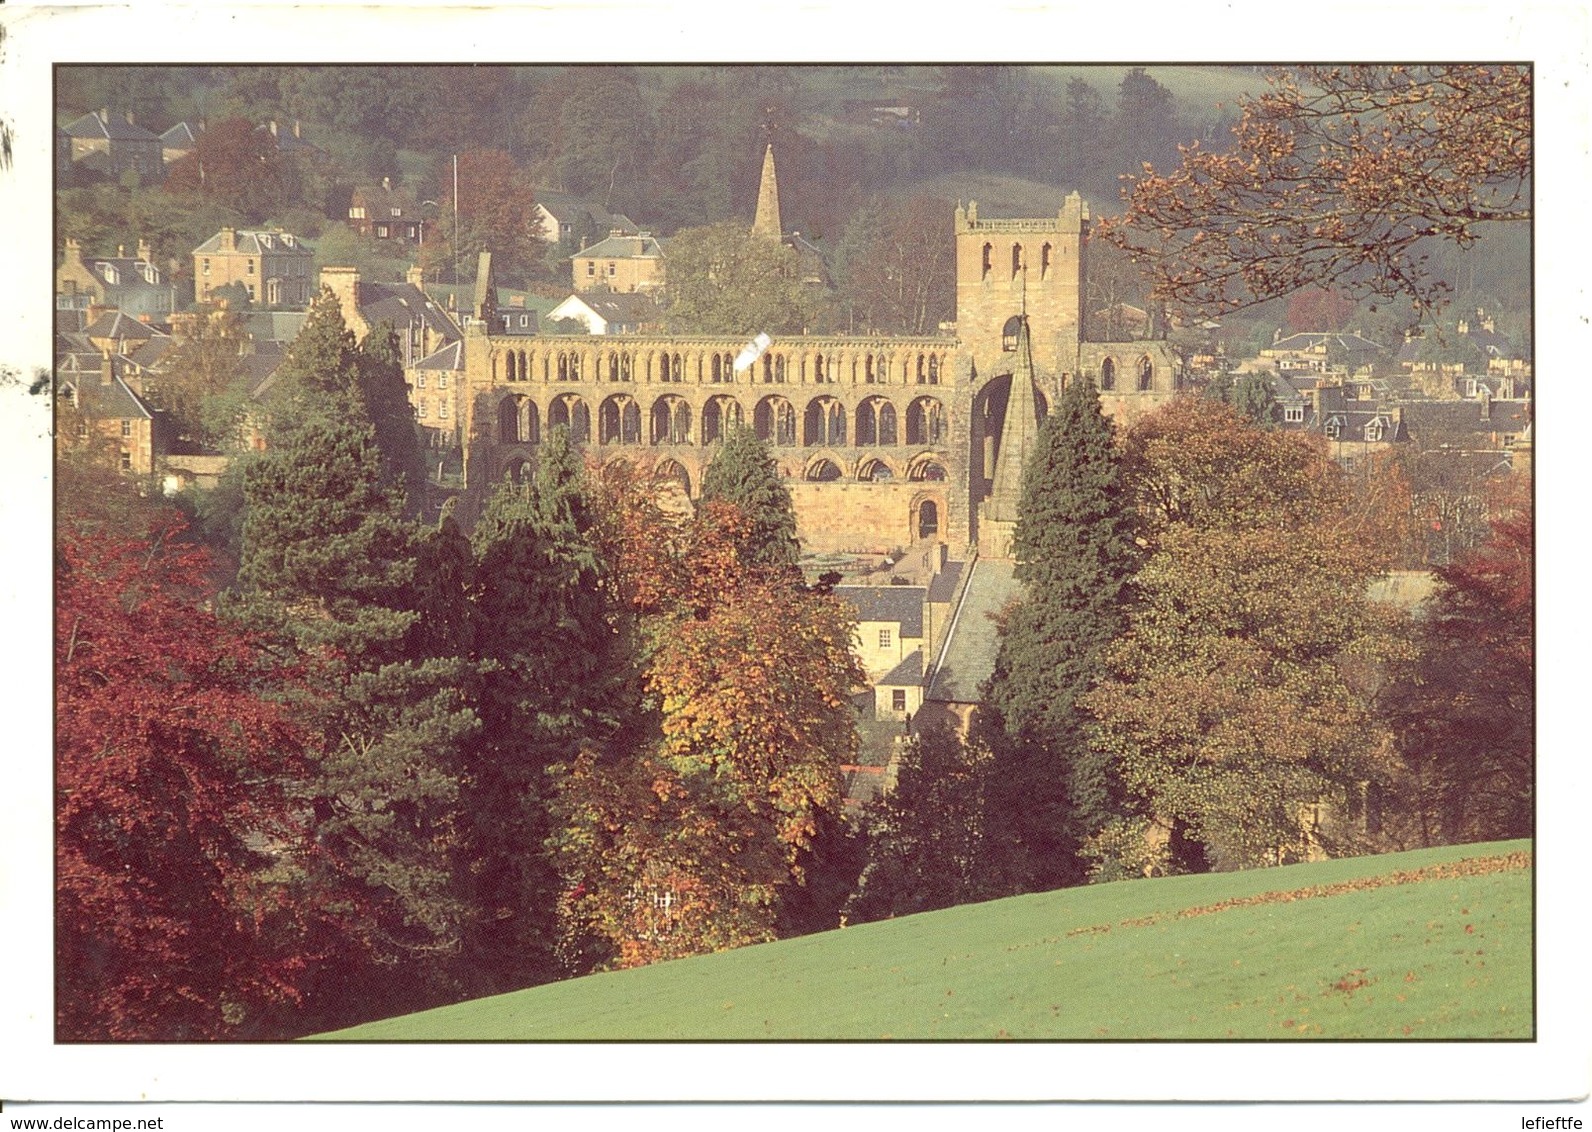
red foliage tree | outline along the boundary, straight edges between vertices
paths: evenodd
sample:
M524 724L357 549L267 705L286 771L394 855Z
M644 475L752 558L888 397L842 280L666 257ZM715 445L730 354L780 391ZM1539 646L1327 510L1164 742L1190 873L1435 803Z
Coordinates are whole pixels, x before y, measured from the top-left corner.
M529 176L518 167L511 155L501 149L467 150L437 169L437 181L444 187L435 239L429 231L421 253L424 268L453 268L456 260L463 271L473 273L480 251L493 252L494 269L515 276L531 270L543 250L539 240L540 226ZM457 207L457 240L453 220L455 203Z
M1232 148L1222 154L1185 146L1180 167L1159 174L1150 169L1131 186L1124 217L1101 227L1109 238L1147 265L1154 278L1156 297L1178 307L1211 313L1244 307L1309 286L1334 287L1358 296L1407 296L1423 311L1441 301L1448 287L1431 274L1424 251L1432 241L1469 247L1487 222L1528 220L1533 147L1531 70L1527 67L1456 64L1412 67L1368 65L1302 68L1273 74L1264 94L1242 100Z
M239 116L215 122L201 133L192 152L174 162L167 176L165 188L170 192L200 194L243 214L248 222L259 222L292 201L296 187L293 170L278 152L275 136Z
M293 1001L309 958L294 947L296 912L285 889L267 882L266 869L300 852L304 833L291 817L283 784L301 775L298 733L281 708L260 692L261 655L204 606L206 555L175 542L180 520L158 516L139 537L62 528L58 538L56 630L57 682L57 1034L63 1040L186 1040L260 1036L272 1006Z

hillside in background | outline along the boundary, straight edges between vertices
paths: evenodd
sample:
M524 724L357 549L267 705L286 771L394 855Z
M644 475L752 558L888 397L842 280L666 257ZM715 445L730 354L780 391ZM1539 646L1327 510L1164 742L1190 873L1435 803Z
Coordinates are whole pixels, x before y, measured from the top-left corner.
M359 1026L320 1040L405 1041L513 1040L1000 1039L1408 1038L1527 1039L1533 1036L1532 861L1529 842L1506 842L1241 872L1127 882L1025 896L880 922L639 969L597 975Z

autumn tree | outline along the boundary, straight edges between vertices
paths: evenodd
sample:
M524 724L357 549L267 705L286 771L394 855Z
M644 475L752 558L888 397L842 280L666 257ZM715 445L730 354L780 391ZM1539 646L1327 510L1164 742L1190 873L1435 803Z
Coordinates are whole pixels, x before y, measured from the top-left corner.
M198 312L183 325L183 332L160 374L146 383L148 398L166 412L180 435L208 447L226 447L237 439L241 396L247 394L242 358L245 335L240 317L228 309Z
M260 223L290 203L297 193L297 177L291 165L280 157L274 136L243 117L232 117L211 123L198 137L193 151L173 162L165 183L168 192L200 196L237 211L250 223Z
M849 651L854 622L832 596L809 591L794 572L757 565L741 556L752 543L753 523L733 504L711 500L681 539L663 538L681 557L683 569L665 573L683 583L674 593L626 581L621 587L642 611L642 715L651 722L627 744L586 745L576 757L555 768L558 832L553 841L566 884L561 910L566 954L577 964L629 966L774 938L783 889L802 883L799 861L840 801L840 764L854 757L856 739L847 696L862 678Z
M1314 440L1299 434L1261 430L1217 401L1183 398L1144 419L1129 432L1127 455L1150 552L1135 581L1141 597L1123 638L1107 651L1108 675L1082 702L1097 722L1096 741L1125 787L1123 812L1085 848L1099 877L1110 877L1114 858L1153 849L1144 871L1244 867L1302 859L1312 840L1355 839L1353 828L1329 829L1310 820L1324 805L1348 815L1364 783L1387 782L1391 771L1389 738L1354 675L1394 653L1400 640L1396 616L1371 606L1365 590L1381 566L1374 549L1350 537L1343 479Z
M1534 826L1535 788L1534 520L1527 488L1517 488L1517 496L1499 511L1486 542L1439 571L1439 590L1419 624L1420 656L1394 693L1392 712L1398 724L1399 745L1408 771L1400 808L1416 817L1418 844L1440 844L1531 836Z
M1113 767L1090 745L1088 720L1078 709L1078 701L1101 675L1105 649L1125 630L1139 551L1134 539L1135 519L1122 477L1116 441L1092 382L1075 378L1041 426L1039 441L1025 468L1013 546L1016 578L1024 584L1023 596L1004 616L995 664L983 696L982 730L993 756L990 814L1003 836L990 840L991 865L1009 891L1033 891L1059 887L1081 879L1076 855L1084 837L1103 826L1116 812L1120 793Z
M1276 72L1261 95L1241 100L1232 148L1221 154L1194 144L1184 148L1179 168L1144 175L1131 186L1125 216L1105 226L1110 238L1150 267L1158 296L1179 307L1207 313L1237 309L1309 287L1330 288L1348 296L1407 297L1424 313L1442 300L1449 286L1430 272L1425 255L1436 245L1472 246L1490 223L1529 220L1532 159L1532 78L1529 66L1448 65L1311 67Z
M303 734L284 706L261 691L282 677L254 642L209 611L205 554L182 542L174 514L153 512L143 527L115 533L64 522L56 544L56 1035L62 1040L190 1040L275 1036L269 1018L298 999L306 968L314 961L280 865L312 854L288 786L304 776Z
M682 333L754 336L758 333L798 333L816 320L819 304L809 285L804 283L797 252L773 239L750 236L745 225L736 221L679 231L670 242L666 270L667 318L672 332Z
M437 170L436 179L441 188L439 219L421 251L421 263L424 268L457 271L462 263L472 273L481 251L492 251L494 270L507 275L523 275L534 270L544 250L539 239L541 229L529 178L508 152L496 149L476 149L464 151ZM457 240L451 218L457 206Z

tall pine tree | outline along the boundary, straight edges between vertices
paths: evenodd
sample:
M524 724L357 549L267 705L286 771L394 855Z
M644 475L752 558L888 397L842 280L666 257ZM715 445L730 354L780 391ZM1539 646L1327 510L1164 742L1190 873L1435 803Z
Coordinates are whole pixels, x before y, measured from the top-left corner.
M1074 379L1042 425L1036 449L1025 468L1014 546L1017 578L1026 584L1025 596L1005 617L996 664L984 694L986 740L995 753L990 805L992 868L1007 891L1034 891L1076 883L1083 877L1076 855L1082 839L1112 816L1117 788L1104 761L1093 752L1077 700L1101 674L1103 650L1124 630L1139 553L1111 424L1102 414L1096 389L1085 379Z
M722 501L737 505L750 521L749 537L738 547L746 563L774 567L793 567L800 556L792 499L766 446L750 428L738 427L732 430L704 473L701 490L701 502Z

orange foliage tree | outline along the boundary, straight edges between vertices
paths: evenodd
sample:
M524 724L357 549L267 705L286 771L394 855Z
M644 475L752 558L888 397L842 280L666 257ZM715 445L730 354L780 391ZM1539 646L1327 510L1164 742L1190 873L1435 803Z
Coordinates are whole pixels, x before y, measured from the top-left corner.
M802 882L797 854L811 847L822 815L839 807L842 763L853 760L856 741L848 695L863 680L850 651L854 623L833 596L808 590L795 570L751 562L753 523L738 506L712 501L692 521L673 519L652 505L650 484L622 473L604 480L611 499L608 541L619 593L639 618L646 725L633 730L630 746L587 747L553 771L556 832L552 842L567 884L560 903L565 960L571 967L630 966L773 939L781 887Z
M1125 215L1103 226L1103 233L1151 271L1156 297L1176 306L1208 313L1237 309L1309 287L1330 287L1355 296L1407 296L1423 312L1440 301L1448 288L1428 272L1422 249L1435 241L1470 246L1486 223L1529 219L1533 151L1531 70L1526 66L1453 65L1306 67L1272 74L1264 94L1242 100L1232 148L1222 154L1195 145L1183 147L1181 166L1162 174L1150 169L1130 187Z

